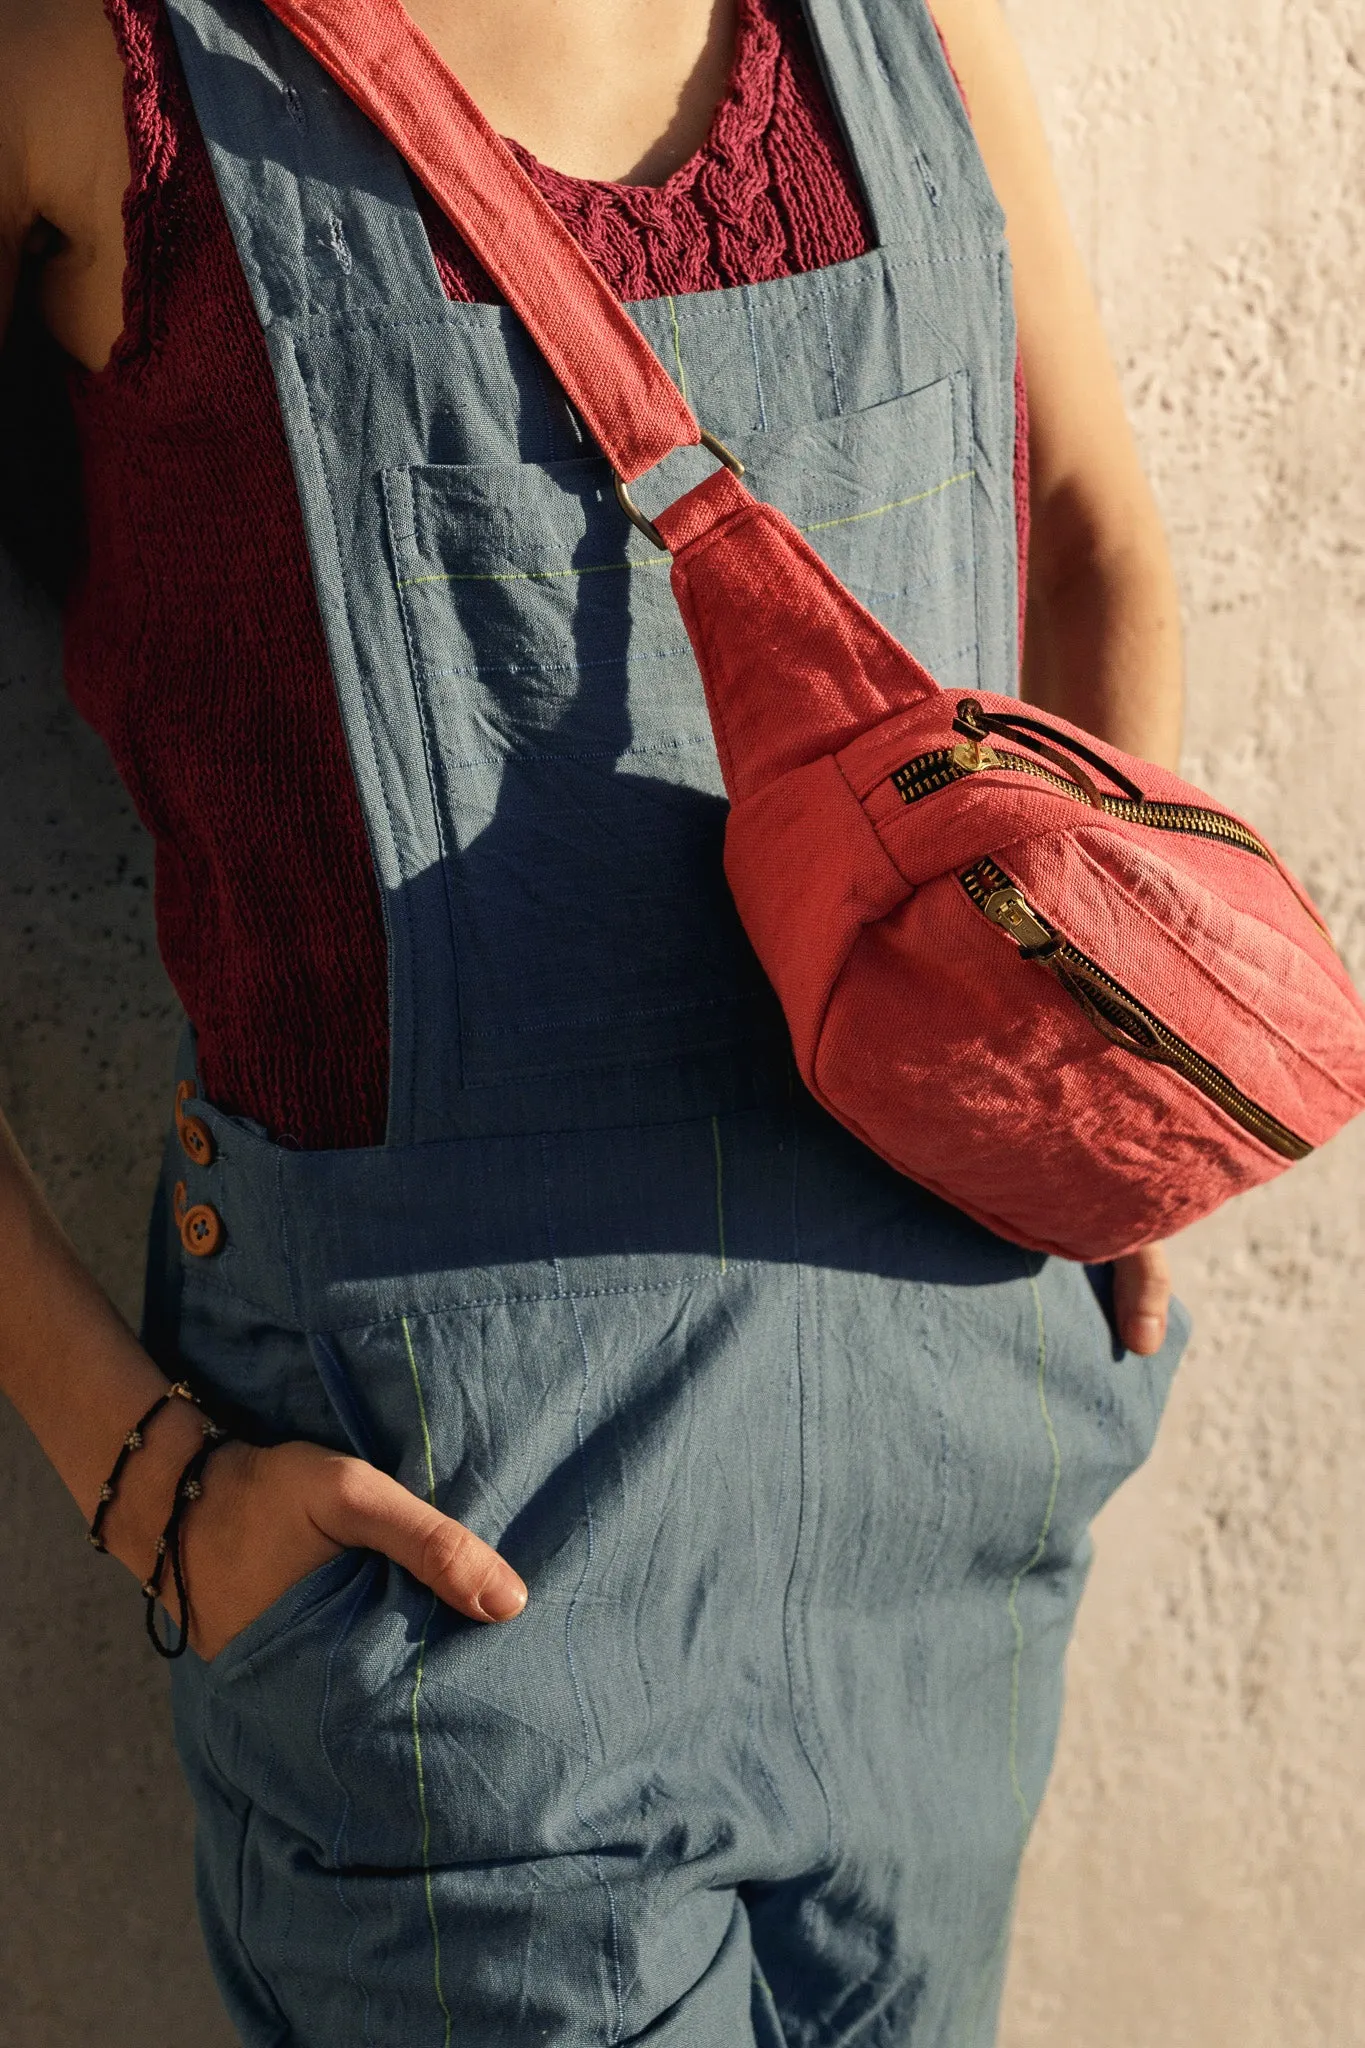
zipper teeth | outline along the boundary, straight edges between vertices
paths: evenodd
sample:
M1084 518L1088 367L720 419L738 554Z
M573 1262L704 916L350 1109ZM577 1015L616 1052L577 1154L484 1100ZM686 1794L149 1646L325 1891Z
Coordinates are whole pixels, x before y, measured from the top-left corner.
M1226 1111L1241 1126L1281 1156L1297 1162L1315 1148L1245 1094L1226 1075L1168 1027L1113 976L1068 941L1062 938L1049 958L1054 962L1073 962L1119 998L1117 1022L1131 1030L1131 1014L1135 1014L1149 1034L1159 1060L1181 1073L1197 1088ZM984 911L988 899L1000 889L1014 889L1025 902L1014 880L993 862L984 859L958 877L973 904ZM1031 916L1044 929L1057 936L1049 921L1027 904ZM1088 993L1097 1006L1105 1009L1100 990Z
M1102 797L1102 807L1106 814L1162 830L1176 831L1235 844L1274 865L1274 856L1248 827L1220 812L1200 807L1134 800L1107 795ZM953 758L953 749L940 749L910 761L892 775L892 782L906 803L912 803L951 784L987 770L963 769ZM1005 751L992 745L1000 769L1030 774L1077 802L1090 806L1084 792L1062 775L1029 755Z

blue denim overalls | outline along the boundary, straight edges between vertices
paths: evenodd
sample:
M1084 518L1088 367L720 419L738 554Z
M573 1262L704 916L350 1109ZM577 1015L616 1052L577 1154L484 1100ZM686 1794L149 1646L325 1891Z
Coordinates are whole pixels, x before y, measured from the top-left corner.
M816 1109L793 1080L780 1018L731 908L720 870L724 799L699 681L659 558L621 516L606 467L506 308L446 302L403 166L257 0L171 0L179 46L276 373L345 726L386 910L393 1080L385 1146L301 1154L196 1100L214 1149L205 1166L171 1143L149 1284L149 1342L268 1431L352 1448L496 1543L531 1587L526 1615L499 1629L466 1622L377 1555L349 1552L300 1583L211 1662L177 1666L177 1734L198 1805L201 1914L224 1995L249 2048L427 2048L646 2043L653 2048L973 2048L992 2039L1017 1861L1047 1773L1091 1516L1148 1449L1181 1338L1147 1363L1115 1352L1096 1277L1010 1247L896 1175ZM699 412L851 586L950 688L1009 689L1016 670L1011 299L1000 217L923 0L808 0L811 24L875 225L876 251L828 271L631 309ZM176 1233L171 1187L213 1227Z

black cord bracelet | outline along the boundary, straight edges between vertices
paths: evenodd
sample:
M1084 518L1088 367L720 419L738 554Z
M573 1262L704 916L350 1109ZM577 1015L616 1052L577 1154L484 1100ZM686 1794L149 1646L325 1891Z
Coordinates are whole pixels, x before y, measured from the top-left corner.
M176 1484L171 1514L156 1547L156 1561L151 1575L142 1585L147 1633L154 1648L163 1659L173 1660L183 1655L189 1643L190 1613L181 1557L181 1527L186 1510L203 1494L202 1475L211 1456L233 1438L212 1420L204 1421L204 1440L182 1469ZM163 1640L157 1626L155 1609L162 1594L162 1580L169 1559L179 1610L176 1636L169 1643Z
M107 1547L103 1535L103 1526L110 1507L114 1501L123 1472L130 1457L144 1446L147 1430L154 1419L173 1401L179 1399L202 1409L201 1404L187 1381L181 1380L174 1383L153 1403L126 1434L112 1470L100 1489L96 1511L87 1533L87 1540L98 1552L107 1553Z

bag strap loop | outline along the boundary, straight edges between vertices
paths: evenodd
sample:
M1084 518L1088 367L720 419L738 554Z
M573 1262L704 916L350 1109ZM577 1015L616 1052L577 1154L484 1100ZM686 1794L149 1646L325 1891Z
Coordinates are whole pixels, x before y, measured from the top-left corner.
M632 523L662 552L671 552L669 543L664 537L658 526L645 515L634 502L620 474L615 472L615 488L619 503ZM699 429L699 443L713 454L738 479L745 474L745 465L719 438L705 429Z

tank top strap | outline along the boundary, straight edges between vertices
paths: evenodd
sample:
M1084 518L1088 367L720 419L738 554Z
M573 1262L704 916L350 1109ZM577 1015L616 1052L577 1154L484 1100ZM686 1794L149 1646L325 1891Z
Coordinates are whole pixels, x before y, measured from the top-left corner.
M166 0L173 30L248 284L262 322L391 316L399 308L409 319L425 305L443 309L447 302L411 185L401 160L295 38L256 0Z
M965 106L926 0L801 0L823 75L858 175L879 246L912 244L944 255L945 217L949 212L959 235L966 229L972 240L1003 235L1004 217L984 168Z

